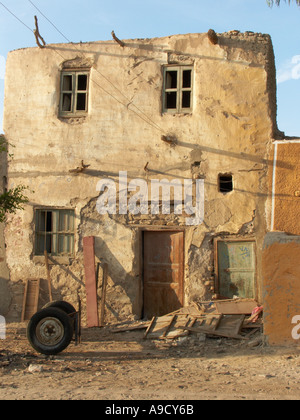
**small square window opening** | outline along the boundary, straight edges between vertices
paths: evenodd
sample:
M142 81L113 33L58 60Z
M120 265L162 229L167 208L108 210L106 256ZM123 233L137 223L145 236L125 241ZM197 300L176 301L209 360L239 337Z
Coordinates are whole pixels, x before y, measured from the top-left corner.
M233 179L232 174L219 174L218 181L219 192L226 193L233 191Z

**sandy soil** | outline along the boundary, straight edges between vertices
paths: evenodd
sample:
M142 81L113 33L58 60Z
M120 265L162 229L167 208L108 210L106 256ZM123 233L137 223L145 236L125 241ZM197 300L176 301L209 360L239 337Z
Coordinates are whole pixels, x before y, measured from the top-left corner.
M9 324L7 331L7 338L0 341L0 400L7 400L128 400L181 400L300 399L300 349L266 348L255 336L250 342L221 338L208 338L204 341L195 335L173 341L166 341L143 339L143 331L112 333L109 328L83 330L82 341L77 347L73 342L63 353L56 356L46 356L36 353L27 342L25 324Z

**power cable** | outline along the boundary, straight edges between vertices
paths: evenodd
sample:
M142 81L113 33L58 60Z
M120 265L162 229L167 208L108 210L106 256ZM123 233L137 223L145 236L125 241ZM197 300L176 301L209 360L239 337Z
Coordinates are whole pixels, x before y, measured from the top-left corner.
M163 133L165 131L158 125L146 114L133 103L118 87L114 84L103 74L95 67L93 67L96 72L102 77L115 89L126 99L127 103L125 104L119 100L113 95L108 92L93 80L92 81L100 87L103 91L111 96L111 97L124 106L129 110L141 118L142 120ZM83 54L85 53L81 50L69 40L45 14L30 0L28 0L31 5L55 28L62 37L70 43L72 43L76 50ZM146 120L143 118L135 111L129 108L129 105L131 105L139 111L143 115L148 119Z
M28 0L31 4L34 8L35 7L42 16L56 29L67 42L71 43L71 42L51 21L47 17L31 0Z
M93 79L90 80L100 89L120 104L128 109L130 105L131 104L142 114L148 119L146 119L141 115L133 109L129 109L133 113L147 124L162 132L164 131L153 121L141 110L126 97L120 89L116 86L104 75L100 72L97 68L93 67L96 72L101 76L113 87L126 99L127 103L125 104ZM37 8L31 0L28 0L41 14L68 42L73 44L76 50L83 54L85 53L76 47L51 21ZM1 5L16 19L32 33L35 33L29 26L20 19L7 7L0 1L0 5ZM51 46L50 48L56 53L65 61L66 59L55 47ZM36 145L26 144L35 148L36 148Z
M20 19L9 9L0 1L0 4L13 16L23 25L33 33L33 30L26 24Z
M159 131L164 132L164 130L160 127L153 121L128 98L124 95L122 91L117 87L104 75L100 72L97 68L93 67L96 72L101 76L109 83L126 99L127 103L125 104L105 89L98 83L92 79L90 80L95 84L108 95L110 96L119 103L137 116L141 119L146 123ZM46 16L46 15L41 12L39 8L30 0L28 0L55 29L69 42L73 44L76 50L83 54L83 52L74 45ZM35 33L32 29L20 19L9 9L0 1L0 4L13 16L32 33ZM129 108L130 103L143 115L147 118L147 120L144 118L137 112ZM67 59L55 49L55 47L51 47L63 60Z

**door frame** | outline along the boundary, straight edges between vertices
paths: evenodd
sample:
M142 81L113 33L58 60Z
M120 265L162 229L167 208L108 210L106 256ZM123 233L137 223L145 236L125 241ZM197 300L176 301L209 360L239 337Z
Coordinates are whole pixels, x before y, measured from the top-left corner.
M253 242L254 244L254 249L255 253L254 258L255 266L254 268L255 272L253 288L254 299L257 300L258 295L257 270L257 246L255 237L251 236L248 238L244 238L246 237L241 238L226 236L227 237L222 237L214 238L214 278L215 276L214 292L215 294L219 294L220 286L219 269L218 258L218 243L221 242Z
M140 297L141 319L144 315L144 232L156 232L183 233L183 254L182 259L183 257L182 281L182 305L184 308L185 300L185 235L185 229L182 227L175 227L177 226L169 227L159 227L150 226L146 227L141 227L139 230L139 241L140 247L139 245L140 250L139 254L140 256L139 261L140 279L140 292L139 290Z

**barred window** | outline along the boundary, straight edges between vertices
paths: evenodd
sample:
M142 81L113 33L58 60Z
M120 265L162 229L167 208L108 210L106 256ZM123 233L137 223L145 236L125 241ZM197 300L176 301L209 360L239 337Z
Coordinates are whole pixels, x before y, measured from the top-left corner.
M74 255L74 238L75 234L74 229L74 219L75 217L74 210L48 209L36 209L35 251L35 255L43 255L45 250L46 250L49 255L56 256L70 256Z

